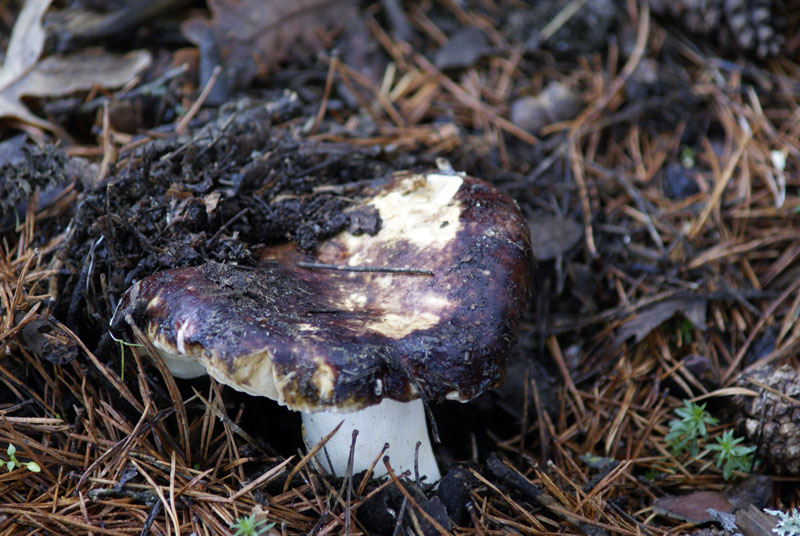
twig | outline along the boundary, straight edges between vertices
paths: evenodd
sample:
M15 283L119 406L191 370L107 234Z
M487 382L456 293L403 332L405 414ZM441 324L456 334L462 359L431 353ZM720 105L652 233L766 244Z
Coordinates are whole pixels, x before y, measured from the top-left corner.
M290 456L282 462L260 475L259 477L252 481L235 493L230 498L232 502L257 487L271 480L284 470L286 466L294 459L294 455Z
M318 111L315 117L314 122L307 135L313 135L319 127L326 113L335 72L339 61L338 57L334 55L330 61L328 72L324 89L323 97Z
M381 267L359 266L335 265L331 264L304 262L302 261L295 264L299 267L309 269L331 270L336 271L368 273L394 273L410 275L418 275L435 276L434 272L429 269L420 269L408 267Z
M176 133L180 134L185 130L189 123L197 113L209 95L217 79L221 72L221 66L217 65L214 68L210 77L198 98L185 115L178 123L175 129Z
M127 456L127 453L133 445L133 443L138 437L141 429L148 417L151 401L152 400L148 400L139 420L132 431L128 435L98 457L84 472L75 486L73 493L77 493L91 472L108 458L114 455L118 452L121 452L123 457Z
M551 37L582 7L586 4L588 0L573 0L563 8L541 31L539 36L541 41L546 41Z
M589 255L594 259L598 254L593 231L591 203L589 197L589 191L584 177L582 160L579 156L578 143L583 134L582 130L585 124L598 113L605 108L614 96L620 91L643 57L646 49L647 38L649 34L649 8L647 2L640 2L639 23L637 29L637 39L632 53L619 75L600 99L591 107L583 111L573 123L568 136L569 156L572 164L571 168L578 188L584 219L584 234Z
M405 488L400 481L398 477L394 472L390 464L388 456L384 456L383 461L391 480L416 511L438 532L444 536L449 536L449 532L434 518L427 511L423 509Z
M509 120L503 117L463 89L455 82L445 75L428 60L420 54L415 54L414 58L418 65L432 76L439 83L465 105L478 114L486 116L494 125L525 142L534 145L539 143L538 138L513 123Z
M320 442L310 449L306 455L302 458L292 470L287 477L283 489L285 493L288 489L292 479L326 444L339 430L344 423L343 419L335 428L320 440Z
M710 197L701 214L694 222L691 228L687 234L688 239L694 238L698 234L705 224L713 210L718 207L722 196L742 155L753 135L752 129L747 126L743 117L741 121L743 127L744 133L740 140L736 150L729 160L725 168L716 183Z

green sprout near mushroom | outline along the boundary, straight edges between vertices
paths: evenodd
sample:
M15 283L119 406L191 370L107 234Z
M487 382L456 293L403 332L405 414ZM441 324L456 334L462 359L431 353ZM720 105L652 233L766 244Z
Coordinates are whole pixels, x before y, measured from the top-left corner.
M722 470L723 478L727 481L734 470L741 471L746 473L750 472L753 463L753 459L752 455L756 448L739 444L745 439L741 437L737 438L733 436L733 430L727 430L722 435L715 438L717 443L708 445L706 448L711 451L717 453L716 466Z
M8 460L3 462L5 465L8 472L12 471L17 467L26 467L30 472L37 473L41 471L40 465L32 461L21 463L16 457L16 448L13 444L9 444L6 452L9 458Z
M716 453L715 465L722 471L723 477L727 482L734 470L749 473L753 465L753 454L757 448L739 444L745 439L735 437L733 430L727 430L714 438L716 443L706 444L708 437L708 427L716 425L719 421L706 410L706 404L698 404L688 400L684 400L684 406L675 410L675 414L681 418L671 420L669 424L670 430L665 438L673 456L679 456L688 450L692 458L701 457L710 452ZM705 450L699 454L702 442Z
M266 524L267 520L265 518L259 519L256 518L256 514L253 513L249 516L243 516L239 518L230 526L233 531L234 529L233 536L259 536L274 527L275 523Z
M685 399L684 406L675 410L675 414L680 418L669 421L670 430L665 439L673 455L680 455L688 448L691 456L695 457L699 452L699 439L707 439L708 434L707 427L715 425L719 422L705 409L707 404L697 404Z

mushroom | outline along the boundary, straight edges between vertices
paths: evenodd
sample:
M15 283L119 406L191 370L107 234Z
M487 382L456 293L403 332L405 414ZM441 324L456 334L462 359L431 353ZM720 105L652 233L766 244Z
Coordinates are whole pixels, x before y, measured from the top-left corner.
M303 414L305 444L311 448L344 420L344 424L315 458L320 467L339 476L345 474L352 441L351 430L357 430L353 472L367 469L389 442L390 463L397 472L416 470L430 482L438 481L440 475L427 432L424 403L448 400L468 401L504 381L506 358L516 339L519 318L526 305L533 261L528 227L515 202L481 180L453 172L433 171L425 173L402 172L366 187L363 200L352 209L351 221L379 218L371 233L343 232L323 242L313 254L297 251L291 244L267 248L257 268L214 263L162 271L136 283L127 291L117 312L155 349L175 376L189 379L207 373L223 384L256 396L265 396ZM375 476L385 472L380 464Z

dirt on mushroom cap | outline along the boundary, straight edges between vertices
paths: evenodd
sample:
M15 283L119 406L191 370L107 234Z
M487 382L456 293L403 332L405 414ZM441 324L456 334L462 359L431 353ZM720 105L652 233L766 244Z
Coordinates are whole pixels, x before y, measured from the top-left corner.
M374 235L343 232L323 243L313 255L286 246L266 249L257 270L215 263L158 273L139 283L127 294L126 314L163 353L196 359L219 381L251 394L271 397L293 409L354 411L377 403L385 397L406 402L423 395L430 400L452 399L469 400L504 380L506 355L515 341L519 318L527 301L532 257L527 225L514 202L484 182L460 175L434 172L424 174L400 173L371 189L356 210L373 207L379 211L383 227ZM319 269L320 265L363 267L400 267L431 271L434 275Z

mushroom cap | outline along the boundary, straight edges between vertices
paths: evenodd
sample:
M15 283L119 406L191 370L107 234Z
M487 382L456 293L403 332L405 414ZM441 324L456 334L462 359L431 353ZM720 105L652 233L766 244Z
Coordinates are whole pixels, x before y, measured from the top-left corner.
M364 199L354 207L351 222L377 211L382 225L374 234L343 232L322 243L313 254L299 252L291 245L267 248L257 269L216 263L159 272L131 286L119 306L125 320L141 330L178 376L193 376L203 370L224 384L253 395L266 396L299 411L355 411L378 403L385 398L406 402L423 396L430 401L449 399L467 401L504 381L507 355L516 341L519 318L527 305L533 260L528 226L515 202L483 181L460 174L435 171L424 173L401 172L366 189ZM321 269L319 265L428 269L431 274Z

